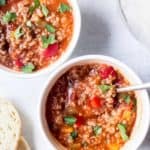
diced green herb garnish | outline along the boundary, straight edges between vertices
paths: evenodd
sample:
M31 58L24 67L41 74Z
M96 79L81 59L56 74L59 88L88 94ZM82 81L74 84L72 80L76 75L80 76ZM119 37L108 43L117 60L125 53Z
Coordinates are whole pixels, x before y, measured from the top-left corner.
M31 14L35 11L35 9L39 7L40 5L40 1L38 0L34 0L34 6L30 6L29 11Z
M77 131L72 131L74 132L71 132L70 136L73 140L77 138L78 135Z
M24 73L32 73L35 68L35 66L31 63L29 63L23 67L22 70Z
M0 0L0 6L4 6L6 4L6 0Z
M41 7L42 13L43 13L46 18L47 16L49 13L49 12L48 8L44 5L42 3Z
M34 6L30 6L29 8L29 12L32 14L35 10L36 8Z
M97 125L93 127L93 131L96 136L101 134L102 130L102 127Z
M120 123L119 125L118 123L118 128L120 132L120 134L123 140L126 141L129 139L129 138L126 132L126 126L124 124Z
M103 91L101 92L105 93L110 90L112 86L111 85L107 85L103 84L105 85L99 85L99 88Z
M71 9L71 8L68 4L62 3L61 3L59 8L59 12L63 13L66 12L70 11Z
M49 37L43 36L42 37L43 48L47 48L50 44L53 44L57 41L55 39L55 35L49 35Z
M64 117L64 120L67 125L74 125L72 124L76 123L77 119L75 117L71 116L68 116Z
M37 9L40 5L40 1L38 0L34 0L34 5Z
M46 24L46 26L45 26L48 32L53 33L55 32L55 29L52 25Z
M126 94L122 94L122 97L124 101L128 104L130 103L131 99L130 95Z
M26 23L26 27L27 26L31 28L32 26L32 22L31 21L27 21Z
M11 12L7 11L5 15L4 15L2 19L4 21L2 22L6 24L12 21L15 21L16 17L17 17L15 12Z
M14 33L15 38L18 39L24 34L24 33L21 27L18 27Z
M124 99L127 104L131 103L130 102L130 96L128 95L126 95L125 99Z

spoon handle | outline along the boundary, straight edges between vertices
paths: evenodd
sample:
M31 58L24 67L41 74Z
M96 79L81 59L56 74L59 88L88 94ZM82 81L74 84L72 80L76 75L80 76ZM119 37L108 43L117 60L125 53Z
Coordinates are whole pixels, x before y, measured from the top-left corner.
M127 92L137 90L141 90L145 89L150 88L150 83L146 83L144 84L132 86L127 87L119 88L117 90L118 93Z

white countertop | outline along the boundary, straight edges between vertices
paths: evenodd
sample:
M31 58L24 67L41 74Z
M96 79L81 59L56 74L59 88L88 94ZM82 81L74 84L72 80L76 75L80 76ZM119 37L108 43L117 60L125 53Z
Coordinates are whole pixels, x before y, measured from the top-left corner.
M78 44L72 57L76 57L81 55L90 54L99 54L108 55L116 58L122 61L128 65L135 70L135 71L141 78L145 82L150 80L150 50L144 48L142 44L135 40L135 39L128 30L124 23L123 23L118 11L117 0L79 0L79 4L81 9L82 17L82 29L80 38ZM38 107L39 99L38 101L39 92L46 80L48 75L42 77L31 79L18 79L14 77L4 75L4 73L0 71L0 95L4 97L9 98L16 106L22 118L23 126L23 133L26 138L31 146L33 150L52 150L48 145L46 141L43 137L39 128L38 115ZM150 144L150 130L144 142L138 150L149 150Z

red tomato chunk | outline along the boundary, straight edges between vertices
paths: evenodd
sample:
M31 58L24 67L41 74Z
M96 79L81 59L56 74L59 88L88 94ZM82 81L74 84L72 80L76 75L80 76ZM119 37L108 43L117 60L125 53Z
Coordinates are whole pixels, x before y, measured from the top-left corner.
M99 73L101 78L104 79L108 78L110 76L116 78L117 75L116 72L113 67L109 66L102 66L102 69L101 67Z
M48 57L56 56L57 52L58 54L58 50L59 48L58 43L54 43L56 44L51 45L50 44L46 50L44 50L43 54L45 58L50 58Z
M80 116L75 117L77 118L76 124L78 128L79 127L82 125L84 125L85 121L84 117Z
M98 97L95 97L89 100L89 106L93 108L100 108L102 106L102 102L103 100L102 99Z

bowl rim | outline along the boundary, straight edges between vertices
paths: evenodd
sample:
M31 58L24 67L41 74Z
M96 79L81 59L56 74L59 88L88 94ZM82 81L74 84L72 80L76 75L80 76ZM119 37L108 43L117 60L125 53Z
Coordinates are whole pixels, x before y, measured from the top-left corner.
M48 137L45 132L44 126L42 120L43 122L43 114L42 114L44 110L43 109L43 103L45 104L46 100L44 97L47 91L48 94L50 90L50 89L61 75L71 68L72 66L76 66L77 64L77 63L85 61L93 61L98 62L103 61L107 61L111 66L111 64L115 66L119 69L121 67L127 71L127 75L128 74L132 75L132 79L133 78L136 80L133 82L142 83L142 81L141 80L133 70L125 64L118 60L114 58L108 56L100 55L86 55L84 56L80 56L72 59L64 64L56 70L55 71L48 79L42 89L40 93L39 100L38 112L38 116L40 127L40 129L45 138L49 144L49 145L53 146L54 150L56 147L56 142L54 145L54 142L50 141ZM142 90L141 92L140 90L141 95L144 99L142 107L144 107L143 112L141 115L140 120L144 121L144 123L139 124L141 132L136 133L136 138L135 136L127 142L128 144L128 146L123 146L122 150L132 149L136 150L142 143L146 136L149 128L150 122L150 117L149 119L150 111L150 105L148 93L146 90ZM51 81L54 81L54 82L51 86ZM82 64L88 64L86 62ZM140 135L138 138L137 135ZM129 148L129 144L130 142L130 146ZM44 100L45 102L43 102ZM54 80L55 78L55 81ZM135 127L135 124L134 125Z
M119 15L121 19L121 20L127 29L128 31L135 40L137 42L142 46L145 48L149 48L149 45L137 36L135 32L133 31L131 26L130 26L126 16L122 7L121 0L117 0L117 7L119 14Z
M72 0L68 0L71 6L72 6L73 12L74 23L73 26L73 32L71 40L68 45L65 51L65 52L62 53L60 57L51 64L36 72L30 73L25 73L13 70L13 69L8 68L1 64L0 65L0 71L6 75L19 78L31 78L41 76L46 74L51 73L58 67L66 61L67 61L75 49L76 46L80 36L82 22L81 21L81 14L79 6L78 1Z

